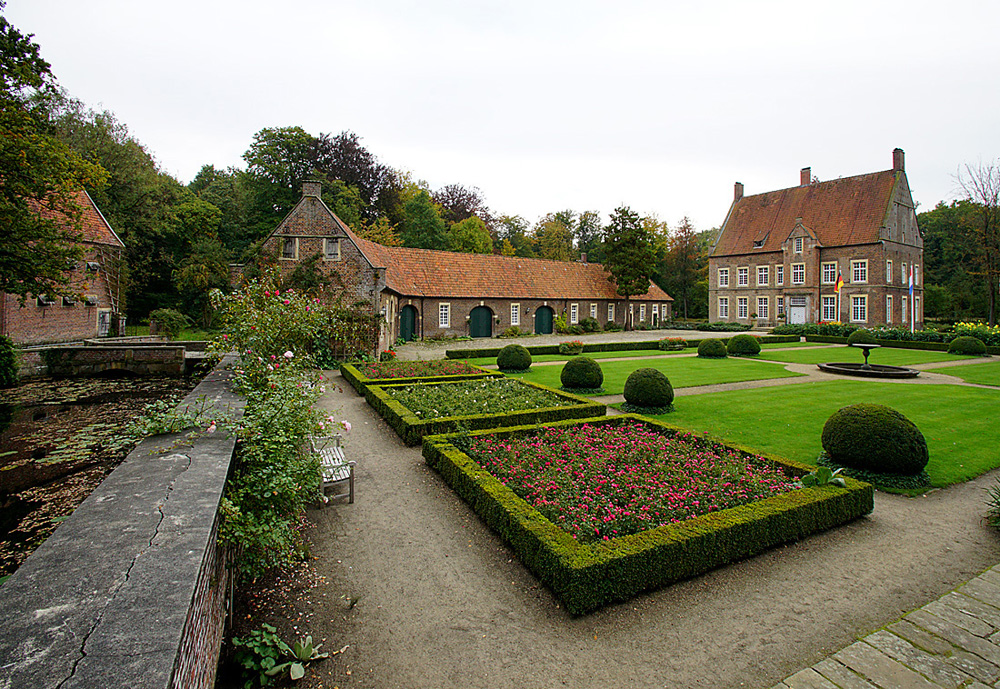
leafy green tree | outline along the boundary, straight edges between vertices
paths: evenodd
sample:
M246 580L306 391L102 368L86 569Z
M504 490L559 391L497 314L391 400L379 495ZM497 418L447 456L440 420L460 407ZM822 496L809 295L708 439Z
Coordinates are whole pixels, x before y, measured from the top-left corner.
M444 221L440 216L429 194L425 190L421 190L404 203L405 217L400 230L400 237L404 246L418 248L442 250L446 250L448 246L448 236Z
M645 294L649 290L651 277L655 268L656 255L653 236L648 229L644 228L638 215L625 205L615 209L604 232L605 269L610 275L617 288L617 293L625 298L625 314L629 309L629 301L632 296ZM626 330L630 326L626 317Z
M697 293L698 283L706 278L708 263L707 249L700 239L689 219L685 216L674 230L666 239L666 249L659 270L659 282L675 300L674 309L687 318L702 314L701 295ZM705 304L707 308L707 296L706 294Z
M432 193L432 198L439 208L439 213L446 222L450 224L457 223L475 216L481 219L486 227L493 220L489 209L486 205L481 191L476 187L469 188L459 184L450 184Z
M393 224L399 223L403 216L400 178L394 171L379 162L374 155L363 146L359 136L349 130L336 135L322 134L312 142L311 164L314 169L322 173L324 179L331 182L337 180L356 190L361 203L358 207L360 217L370 223L381 217L385 217Z
M248 219L251 241L256 241L267 236L301 198L301 182L308 178L314 168L313 159L314 138L299 126L276 128L265 128L256 133L250 146L243 156L247 166L248 184L251 196L251 210Z
M80 210L77 204L78 192L86 186L98 188L105 183L106 173L96 164L86 161L49 133L44 110L30 107L32 100L55 92L55 81L48 63L41 57L39 46L0 16L0 171L0 224L3 228L4 241L0 243L0 291L17 295L23 304L29 294L65 294L68 277L65 267L81 255L77 240L80 235Z
M965 165L964 169L959 175L959 183L968 201L975 207L971 227L977 251L975 258L975 273L980 276L982 286L987 296L988 322L991 326L995 324L997 315L998 282L1000 282L1000 162L990 162L974 165Z
M577 253L573 245L575 213L568 210L555 213L550 213L542 217L536 225L534 232L535 239L534 246L537 257L553 260L564 261L572 261L576 259Z
M493 241L482 219L474 215L461 221L452 224L448 231L449 237L448 248L452 251L487 254L492 253L493 247Z
M209 293L214 288L224 289L228 286L228 272L229 254L217 238L206 236L195 240L180 265L173 273L173 280L182 303L183 308L187 315L196 317L203 327L210 327L212 320L212 311Z
M588 263L603 263L604 259L603 236L600 215L597 211L585 211L580 213L577 219L574 235L575 235L576 247L580 254L586 254Z
M918 224L923 235L924 251L923 282L925 289L925 316L955 320L965 318L984 318L988 311L988 303L976 269L978 249L972 229L977 207L967 200L958 200L948 204L940 201L934 209L918 214ZM943 289L947 297L942 299L940 293L934 293L935 288Z
M370 223L363 220L353 230L362 238L387 246L401 246L401 241L399 235L395 228L386 217L380 217Z
M534 239L529 233L529 222L522 217L505 215L499 217L497 221L498 235L497 241L509 243L514 252L510 255L528 258L535 257L534 244Z

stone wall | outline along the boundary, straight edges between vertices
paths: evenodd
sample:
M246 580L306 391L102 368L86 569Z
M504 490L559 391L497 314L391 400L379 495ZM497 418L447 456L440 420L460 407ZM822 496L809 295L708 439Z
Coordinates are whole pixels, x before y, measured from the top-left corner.
M231 586L224 552L219 551L216 540L220 500L232 462L236 439L221 432L189 440L182 434L146 438L0 588L0 687L6 689L136 688L213 687ZM240 415L243 402L229 388L230 373L220 369L210 373L182 404L205 398L215 407Z
M68 377L98 375L114 371L123 371L138 375L164 375L177 376L185 374L185 345L90 346L50 347L20 351L20 375L24 377L46 375L57 377Z

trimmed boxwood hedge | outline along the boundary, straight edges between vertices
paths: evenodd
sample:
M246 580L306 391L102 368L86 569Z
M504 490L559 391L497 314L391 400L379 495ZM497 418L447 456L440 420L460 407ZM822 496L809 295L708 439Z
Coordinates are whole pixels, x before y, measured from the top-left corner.
M584 343L583 353L618 351L658 350L660 339L648 341L604 342ZM485 348L446 350L445 357L451 359L496 358L502 347L487 347ZM799 342L801 338L797 335L764 335L757 338L762 343L782 343ZM526 347L532 355L559 354L559 345L535 345ZM696 339L686 339L687 347L697 347L703 338ZM724 343L728 342L728 338L709 338L719 339Z
M949 343L936 342L888 340L876 338L877 343L883 347L922 350L939 351L948 351L949 347ZM848 337L815 335L805 335L806 342L826 343L847 344ZM1000 354L1000 347L987 347L987 353L993 355Z
M475 369L477 373L420 376L404 378L373 379L365 377L356 367L350 364L342 364L340 370L342 375L358 393L364 395L368 386L379 385L431 382L440 382L470 380L485 378L501 378L505 376L501 373L471 364L467 364L470 368Z
M587 398L531 382L516 380L521 384L552 393L565 400L565 405L561 406L491 414L452 416L433 419L423 419L386 393L387 389L420 385L446 385L456 381L392 385L369 385L364 392L367 401L408 446L420 443L422 436L453 432L463 428L469 430L487 429L524 424L531 424L568 419L576 419L602 416L606 414L606 405L595 402Z
M741 506L654 528L641 533L583 545L552 523L452 443L458 434L425 437L423 447L424 460L510 545L524 564L561 599L571 615L579 615L663 586L760 553L768 549L847 522L872 512L874 491L871 485L846 478L846 488L827 486L800 489ZM620 423L624 420L640 421L672 434L685 430L631 414L587 420L587 424ZM801 476L813 468L784 458L764 455L767 460L785 468L790 475ZM535 426L523 426L469 434L519 435L535 431ZM581 420L544 424L548 426L576 425ZM731 444L733 448L750 455L756 452ZM705 443L725 444L703 436Z

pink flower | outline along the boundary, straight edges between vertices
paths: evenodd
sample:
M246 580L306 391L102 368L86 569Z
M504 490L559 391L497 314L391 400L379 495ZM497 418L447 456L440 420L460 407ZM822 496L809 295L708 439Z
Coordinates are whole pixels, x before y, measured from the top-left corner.
M350 422L344 419L341 423L345 433L350 433L352 429L352 426Z
M217 428L215 423L213 420L206 430L206 433L211 434L215 433Z
M282 355L287 359L291 359L295 356L294 355L292 351L287 351Z

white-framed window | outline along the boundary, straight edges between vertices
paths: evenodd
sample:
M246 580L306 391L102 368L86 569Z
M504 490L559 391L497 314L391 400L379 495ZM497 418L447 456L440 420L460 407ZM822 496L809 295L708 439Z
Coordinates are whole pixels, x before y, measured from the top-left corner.
M908 296L902 296L901 299L902 313L901 322L905 324L909 323L909 301Z
M886 283L891 285L892 281L892 260L886 260Z
M285 237L283 241L281 258L285 260L295 260L298 256L298 240L294 237Z
M892 321L892 313L893 299L892 295L886 295L886 323L891 325Z
M742 287L748 286L749 282L748 278L749 272L749 267L737 267L737 286Z
M784 264L780 264L775 266L776 285L781 287L784 283Z
M574 324L578 323L578 315L579 309L577 303L572 303L570 306L570 323Z
M520 307L519 303L512 303L510 306L510 322L512 326L520 326Z
M721 319L729 319L729 301L728 297L720 297L718 300L718 317Z
M451 314L451 308L450 303L439 303L439 328L450 328Z
M803 237L796 237L793 242L794 248L794 253L803 253Z
M821 309L822 307L822 320L829 322L839 320L836 311L836 296L830 296L826 295L822 297Z
M851 322L865 323L868 320L867 307L867 295L851 295Z
M920 297L916 296L914 298L914 321L919 323L922 319L921 308L921 304Z
M737 304L738 310L737 317L739 319L748 319L748 297L737 297Z
M729 268L718 268L718 287L729 287Z
M341 243L339 238L334 239L328 238L324 238L324 260L341 261Z
M644 322L646 319L646 304L641 304L639 308L639 318L640 322Z
M835 284L837 280L837 262L824 262L822 265L822 284Z
M914 284L915 286L919 285L919 266L915 264L913 266L914 280Z
M767 286L769 283L769 266L757 266L757 282L758 286Z
M907 263L902 261L901 266L901 283L904 287L908 285L908 280Z
M778 314L785 313L784 302L784 296L776 296L776 310Z
M651 307L651 313L653 322L658 321L659 317L659 305L654 303Z
M597 303L591 303L590 306L590 317L596 320L597 316L597 310L598 306Z
M867 283L867 260L851 260L852 272L852 283Z
M758 318L762 320L769 320L769 297L757 297L757 310Z
M607 312L607 318L608 322L615 322L615 305L609 302Z
M801 285L805 283L805 263L796 263L791 265L791 280L793 285Z

